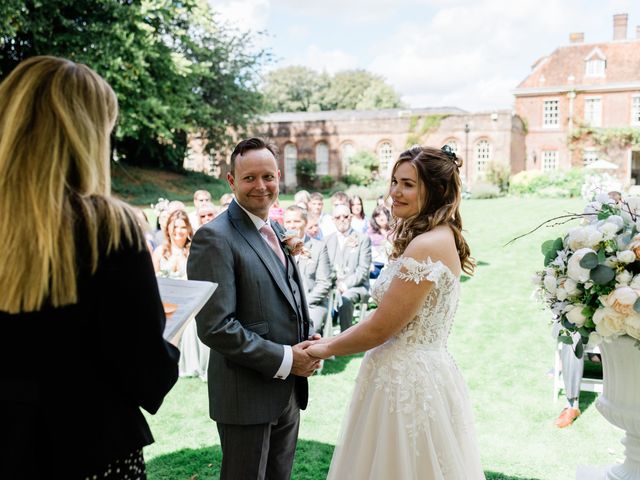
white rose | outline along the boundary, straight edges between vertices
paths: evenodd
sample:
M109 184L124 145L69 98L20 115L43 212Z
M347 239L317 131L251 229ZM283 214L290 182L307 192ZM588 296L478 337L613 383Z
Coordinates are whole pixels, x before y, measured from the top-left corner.
M544 278L543 283L545 288L549 293L554 294L556 293L556 289L557 285L555 277L551 275L546 275Z
M567 320L572 323L578 327L583 326L587 319L582 312L584 305L582 304L577 304L571 308L566 314Z
M589 281L590 270L584 268L580 266L580 262L584 256L588 253L595 253L592 249L588 248L581 248L574 253L569 260L567 266L567 275L576 282L583 283Z
M595 202L597 202L601 204L610 204L614 203L613 199L611 199L607 193L598 193L595 198Z
M628 286L632 279L632 275L629 271L625 270L623 270L623 271L617 274L615 278L617 283L616 287L617 286Z
M605 219L605 222L615 224L618 228L618 230L622 229L624 225L624 221L622 217L618 215L611 215Z
M608 307L598 308L593 315L593 321L596 325L596 332L602 337L609 337L622 334L625 330L624 315L617 312L612 308Z
M597 229L602 233L603 238L606 240L610 240L614 238L619 230L619 226L614 223L606 222Z
M632 314L634 311L633 306L638 298L637 292L628 286L624 286L617 288L604 298L604 302L606 306L610 307L617 312L626 316Z
M636 290L640 290L640 275L635 275L637 276L634 276L629 285L632 288Z
M616 253L616 256L619 262L626 264L634 262L636 260L636 256L634 252L630 250L624 250Z
M636 314L630 316L625 319L625 330L628 335L636 339L636 340L640 340L640 315Z
M561 301L563 301L567 299L568 297L568 295L565 289L561 287L558 287L555 294L557 299Z
M601 203L596 201L592 201L586 205L583 212L586 214L597 214L601 209L602 208L602 204ZM597 218L597 216L593 215L593 218Z
M570 278L566 278L563 283L563 287L566 291L569 296L574 296L580 293L580 291L578 288L576 281Z
M623 207L624 209L628 208L632 213L636 214L640 213L640 197L634 196L630 197L627 197L624 202L628 205L628 207L624 206Z
M602 342L602 337L595 331L594 331L589 334L589 337L587 345L588 348L592 348L598 345Z

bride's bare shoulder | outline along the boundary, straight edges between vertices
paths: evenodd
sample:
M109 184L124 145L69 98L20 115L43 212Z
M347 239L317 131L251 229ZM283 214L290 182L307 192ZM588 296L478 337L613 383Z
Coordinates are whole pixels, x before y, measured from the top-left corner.
M422 261L430 258L432 262L440 261L444 263L451 271L455 273L460 271L460 262L455 243L455 238L453 232L448 226L442 225L416 236L408 245L403 255Z

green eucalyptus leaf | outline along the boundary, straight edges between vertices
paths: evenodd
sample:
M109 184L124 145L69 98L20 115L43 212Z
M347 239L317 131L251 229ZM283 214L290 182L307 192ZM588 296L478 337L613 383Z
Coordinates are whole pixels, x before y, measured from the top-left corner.
M640 298L638 298L635 302L633 307L635 312L640 313Z
M594 268L599 265L598 257L595 253L591 252L590 252L586 254L585 254L579 263L582 268L588 269L590 270Z
M546 256L547 256L548 253L552 251L554 243L554 240L548 240L544 242L543 242L541 246L541 253Z
M554 241L553 246L553 248L556 252L563 249L564 247L563 239L559 237Z
M615 277L615 270L609 267L602 265L598 265L590 271L590 278L595 284L600 285L605 285L612 281Z
M575 346L574 353L577 358L582 358L584 352L584 348L582 340L582 338L580 338L577 342Z
M562 335L558 337L558 339L559 341L564 344L571 345L573 344L573 340L571 336L566 335Z
M597 257L598 255L598 263L604 263L604 262L606 259L606 255L604 249L600 249L598 252Z

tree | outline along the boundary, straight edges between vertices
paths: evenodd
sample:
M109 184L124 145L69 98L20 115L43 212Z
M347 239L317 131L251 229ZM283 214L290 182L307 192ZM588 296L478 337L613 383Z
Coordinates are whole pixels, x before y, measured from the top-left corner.
M322 94L327 88L329 81L327 74L320 74L310 68L301 66L293 66L281 68L270 72L266 75L262 92L266 103L266 107L269 111L278 112L316 111L322 109L321 98Z
M89 65L106 79L116 91L120 106L120 118L113 140L120 158L129 163L181 169L186 147L187 131L202 130L212 144L218 146L228 143L228 128L243 129L261 111L262 100L257 88L257 68L269 58L265 51L251 52L251 36L239 34L216 21L205 0L187 0L179 2L128 0L51 0L44 2L33 0L10 0L0 6L0 77L6 76L17 63L30 56L47 54L65 57Z
M293 66L275 70L269 73L265 78L263 93L269 111L309 111L320 110L398 108L402 106L399 94L379 76L363 70L354 70L339 72L332 77L325 74L321 74L307 67Z

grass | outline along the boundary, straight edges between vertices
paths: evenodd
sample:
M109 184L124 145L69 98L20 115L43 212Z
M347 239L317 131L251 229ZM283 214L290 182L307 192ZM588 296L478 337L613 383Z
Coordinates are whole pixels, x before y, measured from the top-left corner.
M476 427L483 466L488 480L556 480L574 478L578 464L606 465L622 459L621 431L609 424L595 408L594 395L583 393L581 400L583 414L572 427L562 430L555 428L553 422L563 406L562 400L552 401L552 378L549 372L553 365L554 345L549 326L550 314L532 299L531 275L543 264L539 246L542 241L566 229L567 225L541 229L509 246L504 246L511 238L528 231L546 219L570 211L582 210L582 201L573 200L500 198L492 200L468 200L463 203L463 217L471 250L479 262L476 275L463 283L461 301L449 346L469 386L475 413ZM197 379L181 379L171 392L157 415L148 417L157 442L145 449L150 479L217 479L221 454L215 424L209 419L206 384ZM310 378L310 406L302 415L300 435L293 475L293 479L316 480L325 479L332 452L362 356L356 355L327 362L322 374Z

